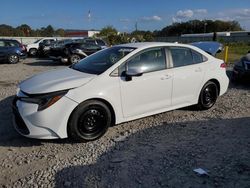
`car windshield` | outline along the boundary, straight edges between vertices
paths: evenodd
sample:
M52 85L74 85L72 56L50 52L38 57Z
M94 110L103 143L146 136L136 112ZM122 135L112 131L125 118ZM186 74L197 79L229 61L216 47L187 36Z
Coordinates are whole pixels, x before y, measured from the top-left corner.
M117 47L112 47L101 51L97 53L86 58L85 58L78 63L71 66L71 68L77 70L81 72L92 74L96 74L98 75L104 72L113 65L117 62L135 49L136 48L127 47L123 47L115 46Z
M40 39L37 40L33 43L37 43L42 40Z

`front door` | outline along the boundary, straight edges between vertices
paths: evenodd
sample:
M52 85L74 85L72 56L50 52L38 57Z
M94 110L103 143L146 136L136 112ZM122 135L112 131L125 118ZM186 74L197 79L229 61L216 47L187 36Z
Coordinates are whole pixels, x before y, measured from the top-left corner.
M166 69L166 61L165 50L162 48L152 48L139 53L136 55L126 63L126 65L124 69L129 70L133 69L139 71L143 73L141 76L135 77L128 81L126 81L125 77L122 75L120 81L121 97L124 117L131 117L153 112L171 106L172 80L172 72L170 69Z

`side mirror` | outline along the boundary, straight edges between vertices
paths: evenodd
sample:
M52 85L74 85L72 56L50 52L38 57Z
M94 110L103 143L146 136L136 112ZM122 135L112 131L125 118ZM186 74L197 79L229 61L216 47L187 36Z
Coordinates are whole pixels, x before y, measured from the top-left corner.
M143 75L143 71L139 69L131 68L133 69L129 69L126 71L124 71L123 75L125 76L125 80L127 81L131 81L132 79L132 77L138 77Z

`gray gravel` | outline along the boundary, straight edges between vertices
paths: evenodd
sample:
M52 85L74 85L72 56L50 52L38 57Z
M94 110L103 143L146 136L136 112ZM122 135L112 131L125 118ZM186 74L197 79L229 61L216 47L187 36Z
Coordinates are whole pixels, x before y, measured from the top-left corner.
M0 168L0 186L7 187L137 187L250 187L250 86L246 84L235 85L231 84L226 94L218 99L217 103L212 109L205 111L197 111L192 108L181 109L164 113L111 127L106 135L100 139L89 143L74 143L67 139L61 140L38 140L25 138L16 133L12 125L12 119L11 102L16 92L16 83L38 72L65 67L46 60L28 59L16 65L0 64ZM199 176L192 171L196 168L201 168L208 171L208 176Z

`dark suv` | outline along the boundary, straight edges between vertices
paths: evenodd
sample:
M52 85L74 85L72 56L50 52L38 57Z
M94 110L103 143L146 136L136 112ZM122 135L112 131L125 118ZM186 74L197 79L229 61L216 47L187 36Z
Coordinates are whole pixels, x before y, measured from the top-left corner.
M24 45L23 45L19 42L17 40L9 39L0 39L0 61L6 61L11 64L13 64L18 63L20 59L22 59L26 58L27 54L27 51Z

